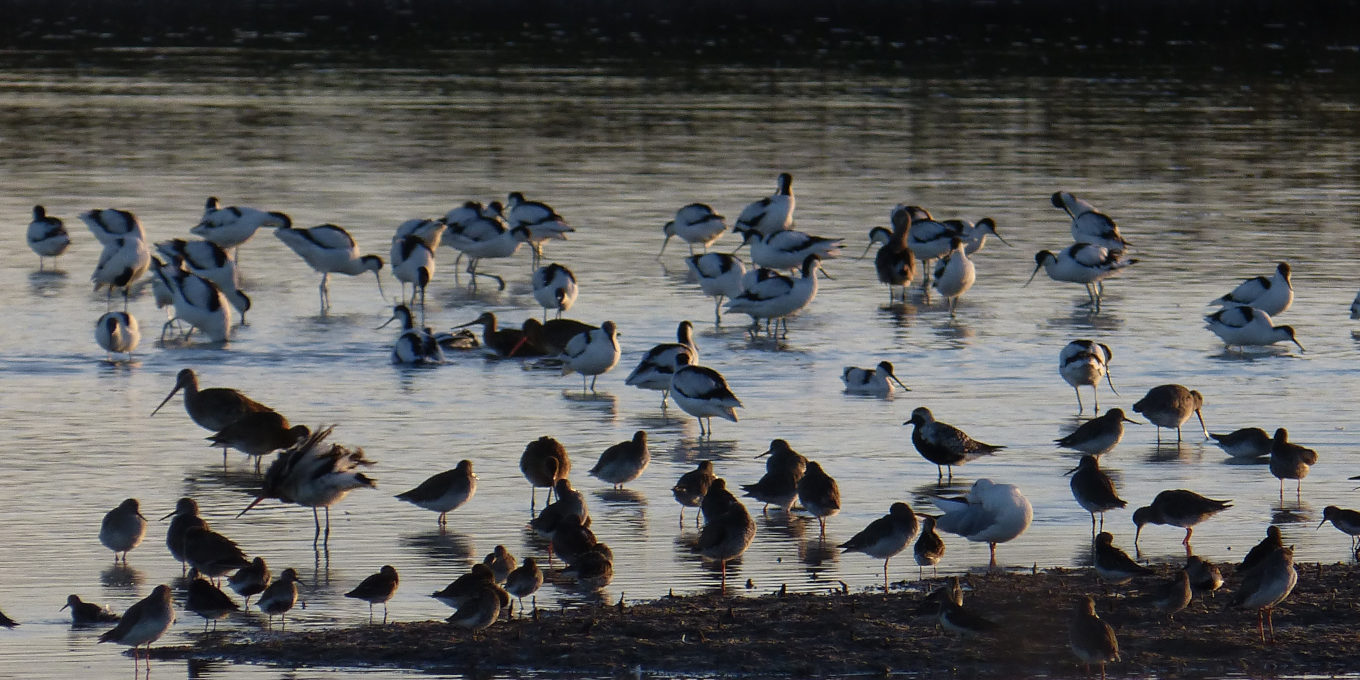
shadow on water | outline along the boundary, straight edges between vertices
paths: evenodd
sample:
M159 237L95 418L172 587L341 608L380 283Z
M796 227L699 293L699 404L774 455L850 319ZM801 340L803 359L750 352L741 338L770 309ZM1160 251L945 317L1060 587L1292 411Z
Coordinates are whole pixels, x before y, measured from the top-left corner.
M107 588L132 594L136 594L145 581L143 572L129 565L120 562L113 564L101 571L100 576L101 585Z
M1280 357L1297 359L1302 358L1292 353L1295 348L1271 345L1271 346L1247 348L1242 350L1223 348L1216 354L1211 354L1206 357L1212 360L1228 363L1238 363L1249 364L1257 361Z
M645 506L648 502L646 495L642 492L633 489L623 488L616 489L611 488L607 489L597 489L591 493L607 504L620 505L624 506L635 505Z
M956 318L950 318L946 316L942 322L932 327L933 333L948 343L950 349L963 349L969 347L977 334L968 323Z
M605 392L595 392L564 389L560 393L567 402L569 406L587 413L599 413L605 415L610 422L616 422L618 418L618 396Z
M411 549L422 554L431 561L445 562L450 561L472 563L476 557L476 546L473 538L442 528L437 530L408 534L403 534L398 537L398 542L402 547Z
M914 487L911 491L915 503L922 503L924 508L928 509L935 507L929 503L929 499L939 497L950 497L967 495L975 480L956 475L952 481L947 479L937 482L931 482Z
M696 463L700 460L712 460L716 463L738 458L739 441L733 440L711 440L707 438L700 438L689 437L677 440L671 450L670 460L674 462L689 463ZM714 470L721 476L721 470Z
M33 271L28 276L31 295L42 298L54 298L64 291L68 282L68 276L65 271L55 270L48 270L44 271Z
M1076 331L1111 333L1121 330L1126 323L1123 318L1114 314L1106 307L1099 312L1090 307L1074 307L1069 317L1050 317L1047 322L1050 327L1059 328L1068 327Z
M1316 518L1313 514L1313 509L1309 504L1298 499L1292 491L1286 484L1283 503L1279 501L1277 496L1277 502L1271 506L1271 519L1270 524L1275 525L1302 524L1312 524Z
M217 460L218 464L202 468L184 478L184 496L197 497L205 495L204 490L213 488L229 490L254 499L262 489L263 477L255 471L254 458L248 457L244 463L239 460L241 456L232 451L228 457L228 467L224 470L220 463L222 451L218 448L208 448L204 447L205 456L209 456ZM273 457L269 457L266 462L271 461Z

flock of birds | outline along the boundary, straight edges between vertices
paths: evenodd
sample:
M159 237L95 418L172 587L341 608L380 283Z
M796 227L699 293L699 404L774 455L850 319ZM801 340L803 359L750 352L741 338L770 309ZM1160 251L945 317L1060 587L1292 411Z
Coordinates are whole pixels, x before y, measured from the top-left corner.
M252 300L240 287L237 248L265 226L318 273L321 311L330 309L329 276L375 273L381 293L381 271L388 264L403 290L391 318L402 326L390 356L396 364L443 364L447 352L483 348L505 359L529 359L583 375L583 391L620 362L618 329L611 320L597 326L565 318L580 293L574 274L560 263L542 263L543 246L574 231L551 206L511 193L506 204L468 202L438 219L409 219L393 235L389 260L362 252L346 230L331 224L298 230L285 213L207 204L194 241L172 239L152 245L136 216L119 209L91 210L79 216L104 247L91 281L107 291L110 310L96 321L95 339L108 353L131 356L141 340L138 322L128 311L128 294L148 272L157 305L173 309L161 338L178 324L217 343L229 342L236 317L243 323ZM715 298L715 320L725 310L751 316L751 335L788 333L787 321L814 302L822 260L839 256L843 241L794 230L792 176L781 174L774 194L749 205L734 222L754 267L735 254L708 251L728 230L727 219L702 203L683 206L663 228L664 248L677 236L691 248L686 266L705 295ZM333 428L310 429L228 387L200 389L195 371L185 368L158 410L182 390L187 414L226 451L236 449L260 460L276 452L257 499L240 514L271 498L313 509L316 542L330 537L329 509L353 490L374 487L363 450L329 442ZM937 530L989 545L994 567L997 547L1025 533L1033 519L1031 504L1016 486L978 478L966 496L933 498L939 515L919 514L901 501L840 547L883 560L886 592L889 560L911 546L919 569L939 563L946 547ZM894 301L921 273L922 289L944 297L951 315L978 275L970 256L999 234L995 220L937 220L922 207L899 205L890 212L891 229L877 227L869 235L876 273ZM215 621L241 607L220 589L221 581L270 617L285 615L298 600L298 574L290 568L273 578L263 557L249 558L231 539L209 527L192 498L184 498L171 515L166 547L189 571L183 607ZM424 324L424 302L441 242L457 250L474 287L478 278L505 279L479 269L483 260L508 258L527 242L533 250L532 288L545 316L508 329L489 312L466 324L483 330L436 333ZM548 487L553 499L529 524L584 590L599 590L613 579L613 551L594 537L585 498L569 481L571 462L563 445L546 435L526 445L519 467L534 489ZM1073 499L1091 514L1095 572L1116 585L1153 573L1118 548L1104 526L1104 513L1127 506L1098 462L1122 440L1129 415L1113 407L1055 443L1085 455L1070 473ZM659 392L699 421L701 435L711 433L713 416L735 422L741 403L720 372L702 365L690 321L678 324L676 341L652 347L626 379L626 384ZM1105 280L1137 263L1115 221L1079 197L1059 191L1050 200L1071 219L1072 246L1037 252L1030 285L1041 269L1054 281L1084 284L1092 308L1099 311ZM1258 427L1210 436L1200 413L1204 396L1178 384L1155 387L1131 408L1157 427L1177 430L1196 414L1205 433L1234 458L1269 458L1273 476L1301 482L1318 455L1290 441L1283 427L1270 436ZM502 545L434 597L457 609L448 621L475 633L511 611L511 598L533 597L545 576L534 557L519 561ZM1184 527L1187 562L1171 582L1158 587L1151 603L1169 615L1187 606L1193 594L1214 591L1225 583L1217 567L1191 552L1193 527L1232 505L1182 489L1166 490L1132 514L1138 533L1148 524ZM1258 346L1296 340L1293 328L1273 323L1294 301L1289 265L1282 262L1272 276L1249 279L1215 302L1224 308L1205 318L1209 328L1229 346ZM743 554L755 538L756 523L707 460L676 482L672 492L682 508L695 507L705 522L694 551L723 565ZM822 467L777 438L769 446L765 476L741 489L746 496L787 513L797 504L824 525L842 506L837 482ZM118 622L99 639L148 649L173 623L176 608L170 587L162 584L120 616L71 594L67 604L77 625ZM1274 528L1235 572L1243 577L1232 604L1269 615L1297 583L1292 551ZM912 443L919 454L945 472L1006 448L980 442L921 407L911 413ZM477 490L472 461L465 460L396 498L439 514L440 525ZM1085 412L1080 388L1110 384L1111 347L1079 338L1059 352L1059 374L1076 392L1080 414ZM1101 666L1119 656L1114 634L1087 597L1078 606L1070 643L1081 660ZM639 478L650 462L646 431L607 449L589 474L617 487ZM147 525L136 499L129 499L105 516L99 539L122 560L143 541ZM958 587L933 591L926 602L947 630L983 634L996 625L964 605ZM71 241L61 221L36 205L27 241L41 259L63 255ZM844 368L845 392L887 397L904 385L886 360L873 368ZM395 569L387 565L346 594L385 609L400 583ZM1323 519L1355 539L1360 536L1360 512L1328 506ZM114 289L124 292L123 310L112 310Z

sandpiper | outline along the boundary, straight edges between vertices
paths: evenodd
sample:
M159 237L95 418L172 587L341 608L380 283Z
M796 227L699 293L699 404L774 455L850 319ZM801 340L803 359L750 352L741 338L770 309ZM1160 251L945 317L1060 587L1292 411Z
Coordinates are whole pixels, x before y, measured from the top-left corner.
M1281 531L1278 526L1272 525L1266 528L1266 537L1250 550L1234 571L1238 574L1245 574L1259 564L1272 553L1284 547ZM1356 513L1356 521L1355 526L1360 534L1360 513ZM1333 511L1340 509L1333 506ZM1324 518L1328 512L1324 510ZM1328 520L1324 519L1323 524Z
M1280 496L1282 500L1284 479L1297 479L1296 497L1301 494L1301 481L1309 473L1309 466L1317 463L1318 457L1315 450L1288 442L1288 431L1284 428L1278 428L1274 435L1270 452L1270 472L1280 480Z
M837 514L841 508L840 493L836 481L824 472L819 463L815 461L808 461L805 475L797 482L798 497L804 509L819 520L821 536L825 537L826 519Z
M1154 574L1153 570L1138 563L1127 555L1123 550L1113 545L1113 535L1107 532L1101 532L1096 539L1094 550L1094 567L1097 574L1104 581L1117 585L1126 583L1135 577Z
M1159 524L1186 528L1186 533L1183 544L1190 555L1190 540L1195 526L1216 514L1231 507L1231 501L1210 499L1188 490L1179 489L1161 491L1154 499L1151 505L1139 508L1133 514L1133 520L1137 528L1134 545L1137 546L1142 527L1147 524Z
M723 514L729 506L739 503L734 495L728 490L725 478L715 478L710 484L709 489L702 500L700 506L700 513L706 523Z
M315 432L287 451L281 452L266 472L262 489L257 497L238 517L244 514L267 498L276 498L285 503L293 503L313 509L315 527L314 544L320 540L322 529L317 507L325 508L326 521L325 537L328 542L330 530L329 508L347 496L350 491L360 488L376 488L376 482L356 469L373 465L373 461L366 459L362 448L351 449L336 443L326 445L325 441L333 431L333 426Z
M250 566L251 562L243 551L229 538L205 527L192 526L186 530L183 542L183 553L185 560L191 568L197 569L204 577L215 580L234 570Z
M929 595L916 613L921 614L935 613L940 626L945 630L967 637L996 635L1001 629L1001 625L984 617L954 600L952 591L948 588L938 588Z
M752 542L756 532L756 525L744 506L739 502L733 501L721 514L709 517L701 533L695 550L704 557L719 561L722 570L720 592L725 592L726 562L743 554Z
M122 561L126 563L127 553L138 546L145 535L147 522L140 512L138 499L129 498L123 501L120 505L106 513L102 521L99 536L100 542L115 553L115 562L119 561L119 554L122 553Z
M937 517L929 515L922 515L922 521L919 536L914 546L914 557L918 566L919 578L923 579L923 566L932 565L933 575L938 575L937 565L945 553L945 543L935 530Z
M281 628L286 630L286 614L296 604L298 597L298 575L295 569L288 568L261 593L256 606L263 612L267 614L271 629L273 616L279 616L281 620Z
M573 565L593 547L598 541L595 535L583 522L580 516L576 514L568 514L558 522L555 529L551 534L551 551L550 555L554 553L569 565Z
M1336 506L1327 506L1324 510L1324 519L1319 523L1318 528L1328 521L1332 522L1334 527L1350 536L1352 543L1352 551L1355 551L1360 538L1360 512L1353 510L1340 508Z
M1096 417L1082 424L1070 434L1054 441L1059 447L1071 449L1095 456L1099 456L1114 449L1122 439L1124 432L1124 423L1142 424L1127 418L1121 408L1111 408L1105 415Z
M713 468L713 462L708 460L699 461L697 468L682 475L672 489L673 496L681 506L680 522L683 527L683 512L686 507L699 507L712 482L716 477ZM696 527L699 519L696 514Z
M263 457L271 453L291 447L311 434L310 429L304 425L291 426L285 416L271 410L248 413L207 438L211 446L219 446L223 447L224 465L228 448L233 448L254 458L257 472L260 468Z
M1158 444L1160 444L1160 428L1175 428L1177 432L1177 442L1181 442L1181 427L1193 413L1199 418L1206 440L1209 436L1201 412L1204 403L1203 396L1198 392L1177 384L1169 384L1152 388L1142 399L1133 405L1133 411L1142 414L1157 427Z
M1224 582L1220 569L1214 564L1198 556L1189 555L1184 568L1189 577L1190 585L1195 594L1211 594L1221 588Z
M1231 606L1243 608L1253 608L1258 610L1258 627L1262 642L1266 641L1265 630L1261 620L1261 611L1265 611L1265 619L1270 628L1270 642L1274 644L1273 619L1273 608L1285 600L1290 594L1297 583L1298 575L1294 565L1294 548L1291 546L1278 549L1269 555L1247 575L1232 601Z
M861 552L878 559L884 559L884 592L888 591L889 580L888 573L888 565L891 558L903 551L916 536L919 526L916 516L908 504L901 502L891 504L889 514L872 521L866 528L841 545L843 552Z
M585 501L584 495L572 488L570 481L566 479L559 479L553 490L558 499L545 507L528 525L545 539L551 539L562 521L569 515L576 515L585 526L589 525L589 513Z
M469 595L453 615L449 616L446 621L454 625L471 631L474 641L478 632L494 624L499 618L502 607L502 591L492 583L482 585Z
M1083 455L1078 467L1067 473L1072 475L1070 487L1074 497L1080 506L1091 514L1093 532L1096 532L1096 514L1100 513L1100 528L1103 532L1103 518L1105 512L1126 507L1127 502L1119 498L1112 480L1099 467L1098 460L1094 455Z
M1072 650L1086 665L1087 676L1090 677L1090 663L1097 663L1100 667L1102 680L1105 680L1105 663L1119 660L1119 645L1113 629L1096 614L1093 597L1087 596L1078 600L1075 610L1075 617L1070 628L1069 641Z
M968 541L989 543L991 567L996 565L995 553L997 544L1011 541L1027 530L1033 518L1032 505L1016 486L1008 484L997 484L988 479L978 479L972 486L966 497L950 498L933 498L932 502L945 514L936 521L940 530L964 536Z
M545 352L534 344L529 342L524 331L511 328L500 328L495 314L491 312L484 312L472 321L452 328L457 329L480 324L483 328L483 344L492 350L501 358L517 358L543 356Z
M175 619L175 614L170 586L162 584L157 586L150 595L135 603L124 612L117 626L99 636L98 643L111 642L134 647L134 663L137 659L137 648L143 645L147 645L147 659L149 665L149 650L151 645L169 630Z
M1148 594L1148 601L1152 606L1168 615L1168 621L1173 620L1174 614L1186 608L1193 599L1193 592L1188 571L1183 569L1174 575L1171 581L1159 584Z
M492 552L484 558L483 563L492 569L495 582L499 584L505 582L508 577L516 568L516 557L503 545L496 545Z
M575 575L580 589L587 592L592 592L600 590L608 586L613 577L613 554L605 543L597 543L574 561L568 570Z
M913 425L912 441L915 447L924 458L937 465L937 477L944 478L943 467L949 468L949 479L952 479L952 467L964 464L985 455L991 455L1006 447L987 444L974 440L965 433L952 425L936 421L928 408L918 407L911 413L911 418L902 425Z
M101 623L118 622L121 617L106 607L90 602L83 602L77 594L70 594L67 599L66 603L61 609L70 609L73 627L81 627Z
M615 489L621 488L626 483L637 479L648 466L651 458L647 443L647 433L643 430L637 430L630 441L621 442L606 449L601 455L594 468L590 469L589 474L603 481L613 484Z
M523 607L522 598L526 596L533 596L542 585L544 581L544 576L533 557L529 557L524 559L520 567L511 572L505 580L505 589L519 601L521 616Z
M387 602L395 595L399 585L399 577L395 568L390 565L384 565L378 573L370 575L351 591L345 593L345 597L363 600L369 603L370 609L369 624L373 623L373 605L380 603L384 604L384 615L383 624L387 624L388 608Z
M1239 429L1231 433L1225 434L1210 433L1210 436L1221 449L1231 457L1247 459L1264 457L1270 454L1273 441L1270 435L1260 428L1253 427Z
M792 448L785 439L773 439L767 450L756 457L757 459L768 456L766 463L766 473L788 471L797 479L801 479L806 471L808 460Z
M536 505L536 488L547 487L551 490L558 480L569 476L571 468L569 456L564 446L553 437L542 436L526 445L520 460L520 470L531 484L531 513Z
M196 569L190 569L185 603L185 609L197 614L205 619L205 625L204 632L207 632L208 622L214 623L218 620L234 612L240 611L240 607L225 593L200 575Z
M766 472L757 483L741 485L745 496L754 498L764 504L763 513L767 511L770 504L774 504L784 512L788 513L798 496L799 477L789 470L780 470L771 472Z
M270 583L272 575L263 557L256 556L250 565L239 569L228 578L228 586L239 595L245 597L245 607L249 608L249 598L265 590Z
M176 383L171 392L151 414L153 416L178 392L183 388L185 409L192 420L202 428L218 433L249 413L273 410L247 397L239 391L231 388L214 388L200 389L194 369L185 368L178 373Z
M495 578L494 573L489 566L479 563L473 565L468 573L460 576L443 589L431 594L432 597L455 609L461 608L482 586L495 585Z
M175 510L159 519L163 520L173 517L167 532L166 544L172 556L178 561L182 563L182 571L187 568L187 562L184 556L184 536L191 527L209 528L207 522L200 517L198 505L194 499L186 497L179 500Z
M438 523L441 527L446 525L448 513L460 507L469 501L476 491L477 477L473 472L473 466L471 460L461 460L455 469L444 471L429 478L416 487L394 497L425 509L439 513Z

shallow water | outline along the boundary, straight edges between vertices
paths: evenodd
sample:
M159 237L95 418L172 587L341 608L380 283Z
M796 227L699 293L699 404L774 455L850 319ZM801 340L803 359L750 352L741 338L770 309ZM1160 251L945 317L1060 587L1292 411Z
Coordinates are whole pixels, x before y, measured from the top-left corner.
M816 521L770 513L732 576L736 593L871 587L882 580L878 561L833 549L900 499L931 512L927 498L985 478L1017 484L1034 504L1034 526L997 553L1009 567L1083 564L1089 549L1089 516L1072 501L1064 473L1077 459L1050 444L1078 424L1072 391L1056 373L1057 352L1071 339L1090 337L1113 347L1116 396L1101 386L1102 405L1127 407L1152 386L1175 381L1203 392L1210 431L1283 426L1322 457L1297 502L1261 465L1232 464L1188 424L1182 445L1157 447L1153 427L1129 427L1124 443L1103 460L1133 507L1166 488L1189 488L1236 504L1195 531L1195 552L1215 561L1234 561L1276 522L1303 561L1350 560L1346 536L1318 524L1324 505L1353 505L1356 345L1347 311L1356 289L1356 89L1327 75L1272 79L871 79L814 71L710 71L643 78L613 70L275 68L262 73L209 53L170 53L142 68L13 68L0 77L0 208L14 236L0 258L8 321L0 329L0 399L9 501L0 508L0 608L25 625L0 635L0 677L122 677L127 661L89 632L69 632L61 605L69 592L122 609L176 574L158 522L122 571L96 539L101 515L129 495L159 518L183 495L196 497L212 525L279 570L294 565L307 585L290 629L362 623L367 607L341 594L386 563L403 575L392 618L419 621L450 613L429 596L503 542L519 557L544 555L525 530L528 488L516 465L524 444L545 433L567 445L601 539L614 547L616 578L599 601L716 589L719 572L687 551L696 534L668 493L677 477L707 457L732 484L756 481L769 439L782 436L838 479L844 507L819 541ZM549 244L548 257L574 269L583 291L570 317L619 323L624 360L585 395L578 378L463 354L436 370L406 370L389 365L390 330L374 331L391 310L368 276L332 281L333 312L317 315L317 276L267 232L240 249L253 311L227 348L154 344L161 315L147 294L131 302L146 335L134 366L107 366L91 332L106 303L86 283L99 249L75 215L94 206L135 211L153 240L186 236L206 196L290 213L296 226L335 222L386 259L391 231L405 218L438 216L467 199L496 200L512 189L551 203L578 229L570 241ZM847 239L846 256L863 251L866 233L898 202L926 205L939 217L994 217L1013 248L992 241L975 258L979 278L952 320L940 303L889 307L868 260L841 259L785 342L748 341L737 317L715 328L711 302L686 281L679 242L659 262L660 227L680 205L703 200L729 216L770 191L778 171L794 173L800 229ZM259 484L248 461L233 453L226 471L176 400L149 419L182 367L195 367L204 386L233 386L304 424L338 423L335 440L366 448L381 489L356 492L335 508L329 551L313 551L307 510L270 501L237 520ZM659 411L657 394L623 386L623 378L650 345L671 340L678 320L695 320L704 363L723 372L747 408L707 440L680 410ZM1092 315L1080 287L1039 278L1025 288L1036 251L1069 243L1068 220L1047 201L1055 189L1073 190L1117 219L1141 262L1109 285L1104 310ZM1208 301L1284 259L1293 264L1296 304L1282 316L1306 348L1227 353L1201 322ZM427 308L430 326L450 327L490 310L512 323L541 314L528 290L528 254L484 265L510 282L469 292L445 248ZM918 405L1006 451L961 468L942 490L901 424ZM439 531L433 514L391 498L466 457L480 477L477 496ZM642 427L652 436L652 467L623 493L585 475L598 453ZM39 275L20 235L35 202L66 220L75 240L57 276ZM889 401L843 395L839 378L843 365L870 366L887 358L913 391ZM160 662L156 674L220 677L292 677L277 669ZM984 567L987 549L950 536L942 574ZM1141 546L1152 560L1180 559L1180 531L1150 526ZM540 608L594 600L555 583L539 592ZM163 644L189 642L203 622L185 613ZM1132 544L1128 510L1107 517L1120 545ZM917 578L906 555L892 564L892 580ZM255 613L222 625L262 627Z

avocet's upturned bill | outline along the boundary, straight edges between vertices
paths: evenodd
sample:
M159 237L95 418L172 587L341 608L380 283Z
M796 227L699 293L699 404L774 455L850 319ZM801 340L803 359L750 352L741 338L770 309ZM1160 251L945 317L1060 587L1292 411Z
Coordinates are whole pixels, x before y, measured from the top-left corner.
M677 328L677 342L658 344L649 350L626 380L624 384L650 390L658 390L663 392L662 408L665 409L674 373L677 368L677 357L683 353L689 355L691 363L697 364L700 355L693 339L693 325L688 321L682 321Z
M268 212L253 208L233 206L222 208L216 197L209 197L205 203L204 214L199 224L190 229L191 233L212 242L225 249L236 248L250 239L260 227L290 228L292 224L291 219L287 214L280 212Z
M753 319L753 329L760 319L767 319L767 331L770 320L778 320L787 332L787 317L797 313L807 307L818 293L817 274L820 269L820 256L810 253L803 262L802 278L794 279L780 275L775 275L755 283L727 304L728 312L748 313Z
M742 210L734 226L734 230L754 230L763 235L773 234L778 231L792 228L794 223L793 216L795 200L791 187L793 177L788 173L781 173L777 180L777 189L775 194L752 203Z
M850 366L843 368L842 380L847 394L854 394L887 397L892 395L895 391L894 382L901 386L904 391L911 391L908 387L898 379L894 372L894 366L889 361L881 361L874 370Z
M1107 345L1089 340L1081 339L1071 342L1061 350L1059 358L1059 371L1063 379L1076 391L1079 407L1079 415L1085 411L1081 400L1079 387L1084 385L1092 387L1095 397L1095 411L1099 412L1098 395L1098 385L1102 378L1108 382L1111 390L1117 395L1109 375L1109 363L1112 359L1112 350Z
M275 235L306 261L309 266L322 275L319 290L322 313L331 308L328 288L329 276L333 273L355 276L367 272L374 273L382 296L380 272L384 265L383 259L375 255L362 255L354 239L342 228L333 224L326 224L307 229L295 229L288 226L275 229Z
M1097 210L1089 203L1067 192L1054 192L1051 198L1053 206L1064 210L1072 219L1071 232L1075 242L1097 245L1113 251L1124 251L1133 245L1122 237L1114 220Z
M729 388L723 376L717 371L707 367L694 365L687 353L679 353L676 358L677 368L672 378L671 395L681 409L698 419L702 435L712 433L711 418L715 416L734 422L739 422L735 408L742 408L742 404Z
M1291 279L1291 269L1288 263L1282 262L1277 265L1275 273L1270 277L1258 276L1244 281L1228 294L1214 300L1211 304L1227 306L1250 306L1273 317L1285 312L1292 303L1294 295Z
M33 209L33 218L27 228L26 239L29 246L40 259L40 271L43 270L44 258L50 257L54 259L54 270L56 266L55 259L66 252L70 244L70 237L61 219L48 215L43 205L35 205Z
M571 270L564 266L556 263L551 263L534 271L531 281L533 294L536 300L544 309L544 318L546 322L548 310L555 310L557 319L572 307L579 293L579 289L576 278Z
M1269 314L1259 309L1247 306L1238 306L1223 309L1205 318L1208 329L1220 337L1227 347L1264 346L1285 341L1293 342L1303 351L1303 346L1296 340L1294 328L1287 325L1275 326Z
M725 217L713 211L710 206L700 203L694 203L685 206L678 210L673 220L666 223L663 227L664 240L662 249L658 254L658 259L663 254L671 238L678 236L689 245L691 257L694 253L694 247L699 244L706 253L709 245L720 239L727 231Z
M747 270L742 260L734 255L723 253L708 253L701 255L692 255L685 259L691 276L695 279L706 296L715 298L715 323L721 323L721 309L724 298L733 299L744 291L743 282Z
M1122 251L1112 251L1099 245L1076 243L1056 254L1046 250L1040 251L1035 255L1036 267L1026 286L1033 281L1039 270L1043 269L1052 280L1063 282L1082 283L1087 290L1090 300L1081 306L1093 306L1099 312L1101 295L1095 284L1138 262L1138 259L1124 259Z

